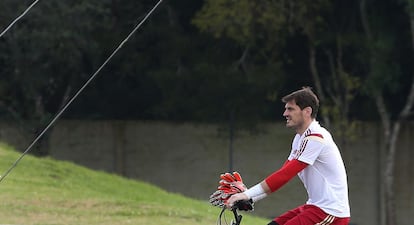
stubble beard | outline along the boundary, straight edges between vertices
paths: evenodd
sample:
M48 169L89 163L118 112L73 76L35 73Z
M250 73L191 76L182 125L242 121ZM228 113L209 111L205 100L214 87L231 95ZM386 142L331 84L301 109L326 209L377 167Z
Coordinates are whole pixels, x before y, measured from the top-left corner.
M300 128L301 130L302 125L303 127L304 122L302 121L301 121L294 123L293 120L289 119L286 123L285 126L288 128L295 130L297 133Z

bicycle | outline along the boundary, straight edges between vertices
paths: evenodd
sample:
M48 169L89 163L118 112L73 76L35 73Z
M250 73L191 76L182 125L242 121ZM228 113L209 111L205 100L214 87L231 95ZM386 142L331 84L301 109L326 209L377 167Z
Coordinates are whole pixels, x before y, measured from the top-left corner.
M239 210L244 211L248 211L253 210L253 202L250 200L246 200L242 201L237 201L231 209L232 212L234 217L234 220L231 220L231 221L230 225L240 225L241 221L243 216L238 212ZM225 212L227 208L225 207L224 206L220 213L218 218L217 225L222 225L222 220L224 219L226 225L229 225L226 220L224 212Z

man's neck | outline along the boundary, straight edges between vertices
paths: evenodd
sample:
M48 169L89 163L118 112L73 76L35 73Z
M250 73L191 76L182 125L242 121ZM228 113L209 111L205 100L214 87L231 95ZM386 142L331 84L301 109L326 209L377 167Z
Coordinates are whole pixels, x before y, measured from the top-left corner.
M314 120L315 119L310 119L310 120L305 122L302 127L296 130L297 134L298 134L302 136L305 131L307 130L310 125Z

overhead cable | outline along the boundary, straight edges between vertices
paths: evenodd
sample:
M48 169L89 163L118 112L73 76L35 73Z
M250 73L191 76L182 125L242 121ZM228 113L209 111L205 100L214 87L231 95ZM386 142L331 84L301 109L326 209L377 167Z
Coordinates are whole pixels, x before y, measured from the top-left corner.
M14 24L27 14L31 9L34 6L39 2L39 0L35 0L23 13L19 16L7 27L0 33L0 39L12 26L13 28Z
M39 140L50 128L60 117L66 110L69 106L80 94L91 82L108 63L113 57L123 46L131 37L141 26L162 2L162 0L159 0L158 2L145 16L118 46L112 53L96 71L84 84L76 93L62 108L53 118L48 124L41 132L31 143L15 162L10 167L0 178L0 182L14 169L23 158L32 148Z

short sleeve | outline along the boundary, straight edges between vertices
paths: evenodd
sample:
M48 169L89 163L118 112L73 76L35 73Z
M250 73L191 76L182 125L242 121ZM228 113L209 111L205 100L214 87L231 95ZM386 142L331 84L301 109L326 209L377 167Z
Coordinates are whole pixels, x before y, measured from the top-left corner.
M300 161L304 162L308 164L313 165L313 164L320 154L322 150L325 145L325 141L322 135L315 134L311 134L304 138L301 143L299 148L294 157L296 159Z

